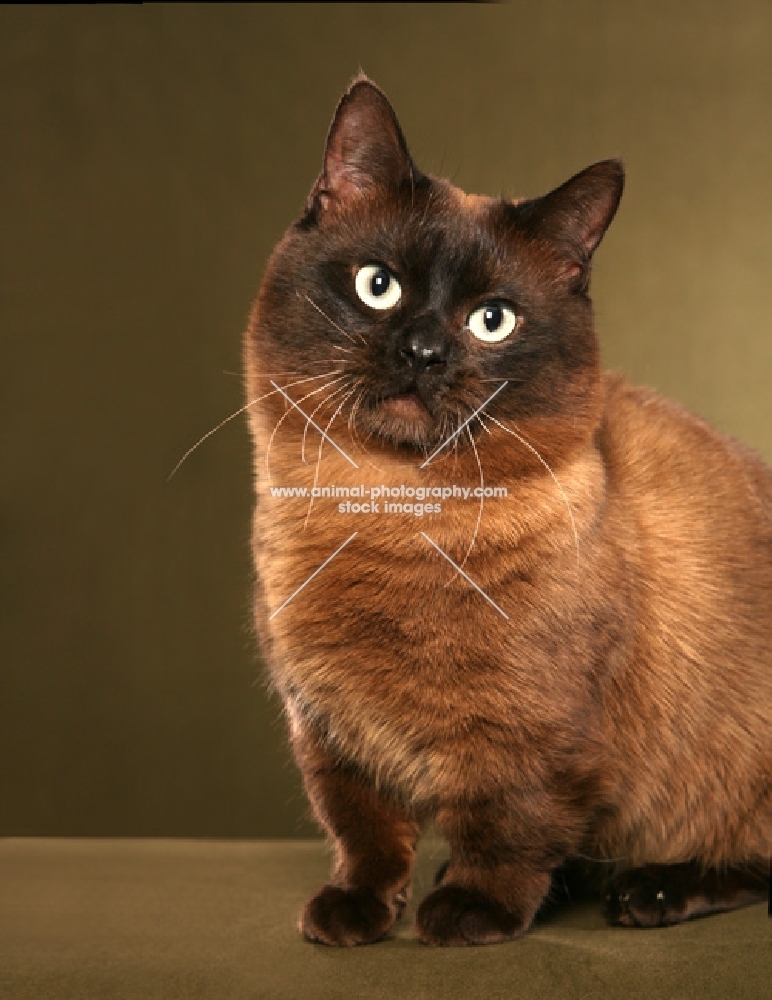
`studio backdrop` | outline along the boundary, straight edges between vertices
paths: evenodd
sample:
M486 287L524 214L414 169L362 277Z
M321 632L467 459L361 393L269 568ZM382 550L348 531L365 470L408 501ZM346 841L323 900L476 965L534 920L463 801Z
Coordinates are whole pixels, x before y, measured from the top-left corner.
M514 196L542 194L593 161L620 155L628 180L619 213L595 258L593 291L605 364L672 396L772 458L772 7L767 1L543 0L505 4L296 4L4 5L0 12L2 222L0 226L2 602L0 681L0 835L291 837L314 832L286 745L279 705L266 690L250 616L250 453L243 416L226 423L169 475L189 447L242 405L241 333L269 251L301 209L319 170L326 131L338 97L360 67L388 93L420 169L448 177L467 191Z

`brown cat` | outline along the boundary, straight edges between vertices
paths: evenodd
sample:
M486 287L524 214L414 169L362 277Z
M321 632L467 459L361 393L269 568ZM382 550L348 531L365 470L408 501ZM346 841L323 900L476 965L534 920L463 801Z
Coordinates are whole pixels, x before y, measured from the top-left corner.
M473 196L416 169L386 96L360 75L342 98L329 131L323 168L301 216L272 254L247 330L245 349L257 492L254 532L257 629L274 685L284 701L295 755L313 810L336 847L332 878L305 906L299 925L307 939L340 946L372 942L386 935L406 904L419 828L433 820L448 839L452 856L416 913L417 935L428 944L477 944L511 939L525 932L546 900L555 874L577 858L601 859L613 873L604 893L610 921L645 926L670 923L764 899L772 836L772 473L757 456L665 399L601 372L588 289L591 257L616 211L624 181L619 161L598 162L544 197L516 202Z

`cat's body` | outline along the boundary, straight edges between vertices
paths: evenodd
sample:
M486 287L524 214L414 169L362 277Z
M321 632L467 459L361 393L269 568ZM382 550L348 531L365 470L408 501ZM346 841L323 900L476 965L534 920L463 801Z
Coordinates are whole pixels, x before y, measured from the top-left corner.
M258 500L254 528L258 630L273 682L286 705L293 746L315 814L336 843L332 882L310 901L300 923L308 938L342 945L376 940L385 934L404 906L418 830L426 820L435 820L450 842L451 862L417 913L418 934L428 943L477 943L514 937L530 925L559 866L579 856L613 861L619 874L606 902L610 917L622 923L664 923L762 898L761 872L772 846L772 473L756 456L667 401L600 372L587 285L590 258L617 206L623 179L618 163L598 164L542 200L515 204L468 196L415 170L388 102L363 78L344 97L330 132L323 170L303 219L289 231L271 259L247 334L246 360L255 446ZM506 499L443 502L440 514L345 513L331 499L272 498L272 484L300 487L334 484L338 489L507 486ZM293 399L349 457L322 438L286 397ZM483 407L448 446L426 460L478 407ZM396 283L400 297L388 307L377 299Z

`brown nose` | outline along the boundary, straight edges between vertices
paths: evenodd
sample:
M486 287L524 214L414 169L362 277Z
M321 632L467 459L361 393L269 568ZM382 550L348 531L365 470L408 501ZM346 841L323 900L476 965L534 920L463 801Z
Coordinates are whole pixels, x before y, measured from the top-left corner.
M433 331L413 331L408 334L399 350L400 356L416 375L423 373L426 369L444 364L446 359L446 346L443 338L437 333Z

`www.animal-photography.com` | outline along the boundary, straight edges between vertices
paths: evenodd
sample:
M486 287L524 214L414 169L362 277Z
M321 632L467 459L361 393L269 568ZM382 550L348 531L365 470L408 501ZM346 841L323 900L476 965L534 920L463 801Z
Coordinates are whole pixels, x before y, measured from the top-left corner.
M772 396L772 237L772 9L757 0L681 4L546 1L542 4L184 4L3 7L3 329L7 351L3 464L4 572L0 796L0 992L9 997L617 997L764 997L772 979Z

